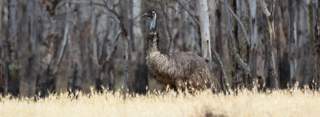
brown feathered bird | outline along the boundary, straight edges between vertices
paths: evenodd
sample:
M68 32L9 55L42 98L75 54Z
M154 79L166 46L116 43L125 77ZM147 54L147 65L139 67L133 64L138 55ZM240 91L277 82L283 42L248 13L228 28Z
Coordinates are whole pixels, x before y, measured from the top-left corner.
M156 30L157 24L157 14L155 10L151 10L144 14L147 19L148 35L146 36L147 46L146 60L148 68L152 76L154 76L156 80L163 84L171 86L172 88L185 90L186 89L191 90L189 89L200 90L210 88L214 88L212 76L209 69L208 64L205 59L191 52L176 52L170 55L164 54L160 52L158 46L159 38L158 34Z

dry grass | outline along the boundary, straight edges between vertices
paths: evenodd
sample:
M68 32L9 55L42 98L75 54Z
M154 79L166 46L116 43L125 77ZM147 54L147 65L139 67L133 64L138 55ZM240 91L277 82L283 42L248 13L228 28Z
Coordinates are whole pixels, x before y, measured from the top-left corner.
M256 93L244 91L236 95L213 95L208 92L204 92L194 95L178 95L172 91L165 94L148 94L144 96L132 96L128 97L124 100L122 96L118 93L93 94L92 96L81 96L77 99L72 99L66 95L55 96L51 96L47 98L36 101L25 99L9 99L8 97L0 98L0 116L3 117L102 117L107 117L111 116L116 117L185 117L225 116L240 117L274 116L283 117L294 116L298 117L305 116L309 117L314 116L319 116L320 112L320 93L316 93L309 91L304 92L298 91L294 92L294 93L286 91L278 91L271 93Z

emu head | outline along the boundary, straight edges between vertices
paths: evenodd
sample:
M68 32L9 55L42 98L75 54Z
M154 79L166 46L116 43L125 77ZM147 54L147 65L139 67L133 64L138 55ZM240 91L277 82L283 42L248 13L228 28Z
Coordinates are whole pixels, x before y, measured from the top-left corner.
M157 14L155 10L151 10L147 11L147 12L143 14L144 19L145 17L147 31L148 35L147 33L147 48L149 49L153 48L157 48L159 43L159 37L158 33L156 29L157 29Z
M147 12L143 15L143 16L147 18L146 20L146 24L148 28L149 32L153 32L153 34L156 30L157 24L157 14L155 10L151 10Z

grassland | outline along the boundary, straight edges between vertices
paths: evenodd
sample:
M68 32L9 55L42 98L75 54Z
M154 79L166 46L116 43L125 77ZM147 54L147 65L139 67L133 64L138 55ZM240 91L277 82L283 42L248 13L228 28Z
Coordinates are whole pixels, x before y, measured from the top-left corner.
M35 101L32 99L20 99L5 97L0 98L0 116L3 117L200 117L213 116L250 117L268 117L272 116L281 117L289 117L287 116L299 117L306 116L304 117L320 116L320 93L309 91L275 91L271 93L262 93L243 91L235 95L236 94L226 95L212 94L208 92L202 92L193 95L185 94L178 94L174 92L160 93L150 93L146 95L127 96L125 99L120 93L112 93L108 92L103 94L93 94L90 96L84 96L80 94L77 99L71 98L66 94L58 96L54 95Z

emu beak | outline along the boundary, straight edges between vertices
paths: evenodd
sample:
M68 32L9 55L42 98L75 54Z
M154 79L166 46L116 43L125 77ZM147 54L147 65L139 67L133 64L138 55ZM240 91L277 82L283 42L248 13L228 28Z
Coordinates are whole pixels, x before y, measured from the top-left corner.
M149 17L149 14L148 13L144 13L144 15L143 13L141 17L145 18Z
M134 19L147 18L148 18L149 14L147 13L143 13L145 14L141 14L133 18Z

